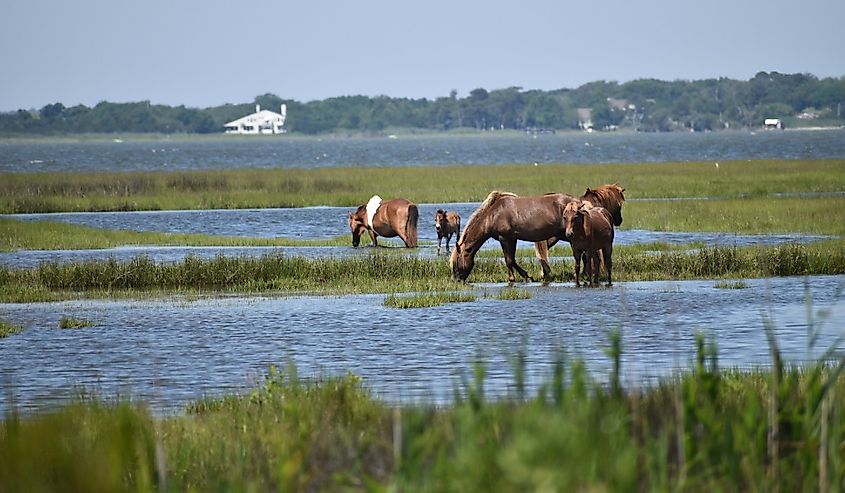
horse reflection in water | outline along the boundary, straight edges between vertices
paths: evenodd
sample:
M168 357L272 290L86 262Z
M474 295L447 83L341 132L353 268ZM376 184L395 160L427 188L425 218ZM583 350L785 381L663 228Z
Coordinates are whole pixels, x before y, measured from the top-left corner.
M349 212L348 221L352 234L352 243L355 248L360 244L360 239L365 231L369 234L373 246L378 246L377 236L389 238L399 236L404 243L406 248L416 248L418 241L417 225L418 219L418 208L414 203L402 198L398 198L385 201L376 195L372 197L368 203L360 206L354 211Z
M515 258L517 240L536 242L544 242L552 237L561 238L565 237L565 230L563 214L566 204L575 198L565 194L548 194L540 196L520 197L512 193L497 191L493 191L472 215L466 225L463 233L456 244L450 259L453 276L456 280L464 281L468 278L474 266L475 255L487 239L494 238L500 242L508 270L508 281L515 282L514 269L526 280L533 280L524 269L517 264Z

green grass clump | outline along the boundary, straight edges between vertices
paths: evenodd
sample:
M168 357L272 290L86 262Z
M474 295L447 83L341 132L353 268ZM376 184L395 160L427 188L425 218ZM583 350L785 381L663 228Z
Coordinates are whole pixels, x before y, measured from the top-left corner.
M94 326L96 324L92 321L87 319L74 317L70 316L62 316L59 323L59 329L77 329Z
M532 298L532 293L525 289L521 289L510 286L501 289L495 294L495 298L499 300L523 300Z
M384 298L383 306L394 308L425 308L443 305L448 303L471 302L476 300L476 295L469 293L443 292L436 292L432 293L419 293L400 296L395 294L391 294Z
M19 333L22 331L22 327L20 326L10 324L3 320L0 320L0 339L8 337Z
M715 283L714 287L718 289L744 289L749 287L748 283L741 280L735 281L722 280Z

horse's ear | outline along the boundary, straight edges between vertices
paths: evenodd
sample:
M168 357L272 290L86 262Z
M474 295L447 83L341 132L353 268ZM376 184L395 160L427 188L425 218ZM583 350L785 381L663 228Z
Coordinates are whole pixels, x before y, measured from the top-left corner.
M585 192L584 195L587 195L591 193L592 192L591 188L587 187Z

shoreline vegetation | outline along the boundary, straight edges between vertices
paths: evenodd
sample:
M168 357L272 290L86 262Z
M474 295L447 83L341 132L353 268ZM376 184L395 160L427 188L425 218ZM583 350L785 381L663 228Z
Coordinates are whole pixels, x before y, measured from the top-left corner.
M782 362L772 327L768 327L772 367L740 371L720 368L716 344L698 335L696 356L687 370L648 386L623 387L621 333L611 330L607 350L612 370L600 380L590 375L583 362L559 350L553 353L550 373L541 377L537 390L528 392L525 349L512 348L512 383L506 396L493 398L485 393L486 364L478 360L456 385L451 406L427 404L391 405L374 396L361 379L353 375L301 379L292 363L285 371L273 367L251 391L196 400L177 415L155 417L145 405L124 398L110 401L89 392L69 403L34 415L20 415L13 407L0 422L0 481L24 491L679 491L838 491L845 481L841 447L845 439L845 378L842 373L845 360L829 351L818 360L797 368Z
M157 263L142 255L127 261L108 260L63 263L43 262L36 267L19 269L0 266L0 302L15 303L90 298L156 297L179 295L197 296L227 294L297 295L302 294L357 294L429 292L442 293L473 289L472 284L455 283L445 259L377 253L357 257L313 259L272 254L256 257L219 256L206 260L191 256L180 262ZM618 282L631 281L710 279L741 279L777 276L824 275L845 274L845 243L837 239L805 245L799 244L745 247L705 247L691 251L671 248L651 252L638 245L617 247L614 257L614 280ZM506 271L501 259L492 254L478 257L470 283L491 283L506 282ZM556 283L571 283L574 277L573 268L568 256L552 257L550 262ZM540 265L533 257L522 257L520 262L529 272L539 273ZM522 250L521 255L533 255L527 250Z
M604 183L620 183L626 190L627 206L637 207L636 201L676 199L749 200L767 198L771 194L842 194L845 190L845 159L804 160L775 160L700 162L599 164L543 164L461 165L429 167L278 169L242 169L201 171L4 173L0 189L0 213L10 214L19 213L161 210L232 209L321 206L356 207L373 195L375 183L382 197L404 197L417 203L481 202L491 190L502 190L524 195L537 195L553 191L580 195L586 187L594 187Z

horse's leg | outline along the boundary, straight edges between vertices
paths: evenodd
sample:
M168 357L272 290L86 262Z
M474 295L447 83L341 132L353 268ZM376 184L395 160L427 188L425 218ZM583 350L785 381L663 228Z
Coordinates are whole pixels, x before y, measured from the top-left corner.
M588 249L587 250L582 251L583 269L582 275L586 279L584 284L588 287L592 285L592 270L591 257Z
M415 245L413 245L406 229L398 228L394 227L394 232L398 235L405 245L406 248L411 248Z
M575 261L575 275L576 287L580 287L581 258L582 252L577 249L572 245L573 256Z
M378 247L377 236L375 232L371 229L367 229L368 232L372 242L372 246L374 247Z
M449 232L446 236L446 253L449 254L450 250L450 249L449 245L452 234L450 233Z
M441 252L441 248L442 236L438 234L437 254L439 256ZM447 240L447 254L448 252L448 238Z
M551 280L551 273L548 259L549 255L549 250L546 241L542 241L538 242L535 242L535 256L539 259L542 271L541 276L542 280L547 282Z
M607 271L608 280L607 281L607 286L612 286L612 243L602 249L602 254L604 262L605 267Z
M592 250L588 253L590 265L590 271L588 275L590 276L590 282L591 286L599 286L600 268L600 264L598 250Z
M505 261L509 271L508 278L509 282L514 282L515 278L513 273L513 269L516 269L519 274L527 281L529 280L533 282L533 280L523 268L516 263L515 257L517 241L515 240L500 238L500 243L502 247L505 258Z

